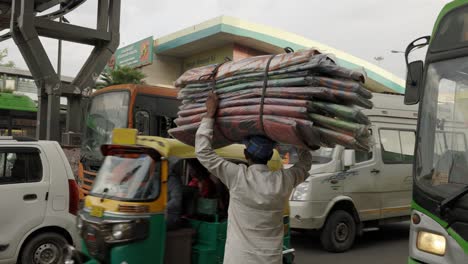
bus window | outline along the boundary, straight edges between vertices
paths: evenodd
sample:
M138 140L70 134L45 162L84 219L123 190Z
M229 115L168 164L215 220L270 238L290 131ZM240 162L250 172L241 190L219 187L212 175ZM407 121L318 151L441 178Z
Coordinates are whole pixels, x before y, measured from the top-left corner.
M156 129L156 133L155 135L167 138L169 135L167 131L171 128L175 127L175 125L173 121L175 119L165 116L155 116Z
M468 167L467 158L465 155L467 147L465 134L460 132L437 131L435 135L434 149L435 153L434 164L435 169L432 178L432 185L437 185L449 183L468 184L466 177L463 177Z
M137 112L135 118L135 126L139 133L139 134L144 135L150 135L150 116L148 112L143 110L141 110Z

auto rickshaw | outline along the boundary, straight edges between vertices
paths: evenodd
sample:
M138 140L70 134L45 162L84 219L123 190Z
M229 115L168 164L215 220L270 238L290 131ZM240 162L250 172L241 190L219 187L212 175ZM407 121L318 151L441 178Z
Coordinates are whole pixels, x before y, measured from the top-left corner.
M197 217L197 213L186 217L192 232L174 231L166 231L165 212L167 201L167 182L169 170L169 160L176 158L182 161L195 158L194 148L176 140L152 136L137 136L137 131L133 129L116 129L113 133L113 144L101 146L101 150L105 158L90 194L86 197L84 205L77 219L77 225L81 238L82 253L68 247L66 264L79 263L142 264L185 263L179 259L170 259L180 257L189 251L188 263L199 264L223 263L227 226L227 219L217 215L216 208L210 211L206 205L198 203L199 208L195 212L202 211L203 218ZM235 144L216 150L217 154L226 159L238 163L246 163L243 145ZM284 240L283 263L292 263L294 249L290 249L289 215L288 205L284 217ZM283 163L276 150L268 166L273 170L279 170ZM172 235L172 242L168 242L172 232L179 232L179 235Z

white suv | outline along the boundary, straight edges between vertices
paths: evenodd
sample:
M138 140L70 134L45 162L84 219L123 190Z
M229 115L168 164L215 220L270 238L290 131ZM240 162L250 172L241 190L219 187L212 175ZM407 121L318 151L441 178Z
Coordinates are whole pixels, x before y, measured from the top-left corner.
M0 137L0 254L0 263L20 263L25 264L54 263L63 263L63 247L68 244L76 244L78 237L76 233L75 222L79 204L79 190L68 161L58 142L5 137Z

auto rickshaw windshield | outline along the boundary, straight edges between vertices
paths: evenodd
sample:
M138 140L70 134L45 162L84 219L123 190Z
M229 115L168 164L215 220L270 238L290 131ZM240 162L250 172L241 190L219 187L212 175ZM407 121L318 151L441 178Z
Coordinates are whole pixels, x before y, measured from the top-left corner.
M91 192L92 195L119 200L134 201L149 201L154 200L159 196L160 188L160 177L161 165L160 161L156 161L147 154L143 153L124 153L108 156L106 157L98 173L97 178Z

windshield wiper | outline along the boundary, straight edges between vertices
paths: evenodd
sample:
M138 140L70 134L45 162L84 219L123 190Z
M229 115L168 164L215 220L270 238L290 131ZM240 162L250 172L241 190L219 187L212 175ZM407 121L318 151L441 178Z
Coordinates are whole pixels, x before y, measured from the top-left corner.
M137 170L138 171L141 167L141 165L139 165L137 166L133 169L125 174L124 178L119 182L122 183L123 183L129 180L131 176L133 176Z
M467 194L468 194L468 186L464 186L466 187L462 188L450 196L446 198L442 201L440 202L439 207L440 214L443 216L447 214L448 213L450 208L461 198Z
M104 199L108 198L107 197L107 192L109 191L109 187L108 189L107 187L103 189L102 193L101 200L100 199L101 203L105 200Z

